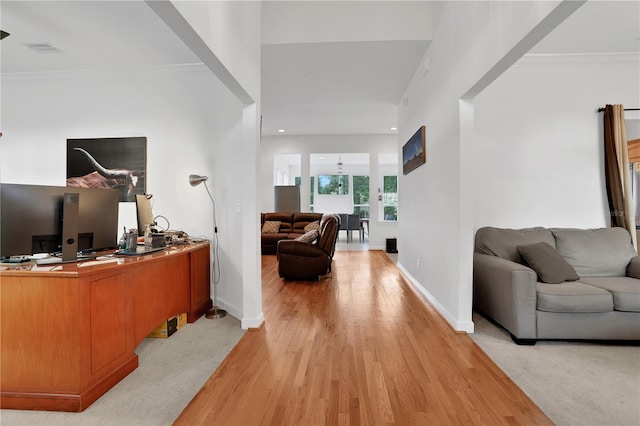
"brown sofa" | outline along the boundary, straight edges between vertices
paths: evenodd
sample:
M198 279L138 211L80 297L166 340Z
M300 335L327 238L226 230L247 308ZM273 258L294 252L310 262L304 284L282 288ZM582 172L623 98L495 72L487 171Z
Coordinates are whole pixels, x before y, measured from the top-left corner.
M319 236L310 242L306 242L301 239L295 240L282 240L278 242L277 247L278 271L280 277L285 279L296 280L309 280L316 279L331 272L332 259L334 255L340 220L337 215L328 214L323 216L320 225ZM309 235L317 232L315 231L310 231Z
M280 222L278 231L274 233L261 233L261 254L276 254L278 241L288 239L292 240L304 234L305 232L304 227L315 221L320 221L324 215L321 213L261 213L261 229L263 228L265 221L275 221Z

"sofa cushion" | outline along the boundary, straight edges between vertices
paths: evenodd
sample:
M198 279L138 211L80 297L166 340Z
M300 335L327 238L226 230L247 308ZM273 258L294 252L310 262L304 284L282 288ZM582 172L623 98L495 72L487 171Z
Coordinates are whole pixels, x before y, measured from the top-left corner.
M281 222L279 221L271 221L265 220L264 224L263 224L261 232L267 234L274 234L279 232Z
M632 257L636 256L629 233L624 228L576 229L563 229L556 228L551 229L556 241L556 250L569 264L573 266L580 277L613 276L622 277L626 275L626 269Z
M614 309L618 311L636 312L640 312L640 280L634 278L624 277L589 277L587 278L581 278L580 282L584 283L609 291L613 296Z
M292 230L293 218L293 213L284 213L274 212L270 213L264 213L264 221L281 221L280 228L280 232L284 232L288 233Z
M560 283L566 281L576 281L579 277L574 268L565 261L556 251L552 246L545 242L537 243L516 247L519 253L530 267L536 272L540 280L545 283Z
M501 258L510 260L522 264L523 260L515 247L541 242L545 242L555 248L555 239L550 231L542 227L519 229L506 229L490 227L482 227L476 232L475 247L475 251L479 253L497 256Z
M626 276L629 277L636 278L640 279L640 256L634 256L630 261L626 269Z
M320 228L319 220L308 223L304 228L303 228L305 232L309 232L310 231L315 230L319 232Z
M316 230L311 230L302 235L298 236L300 237L295 238L295 240L307 243L311 243L315 241L319 235L319 232Z
M611 293L605 290L577 281L572 282L566 282L559 284L553 284L537 283L537 310L549 312L572 313L583 313L606 312L613 310L613 298Z
M304 212L306 213L294 213L293 218L293 232L300 232L302 235L306 232L304 228L309 224L315 221L320 221L323 215L322 213Z

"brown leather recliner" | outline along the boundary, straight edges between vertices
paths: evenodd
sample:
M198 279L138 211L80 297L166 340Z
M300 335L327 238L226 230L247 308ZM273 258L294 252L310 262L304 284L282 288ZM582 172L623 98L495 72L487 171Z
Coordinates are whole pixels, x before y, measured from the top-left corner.
M298 280L313 279L318 279L321 275L325 275L331 271L332 259L334 255L340 220L337 215L324 215L320 223L320 232L317 243L311 243L295 240L282 240L278 242L277 248L278 270L279 276L282 278Z

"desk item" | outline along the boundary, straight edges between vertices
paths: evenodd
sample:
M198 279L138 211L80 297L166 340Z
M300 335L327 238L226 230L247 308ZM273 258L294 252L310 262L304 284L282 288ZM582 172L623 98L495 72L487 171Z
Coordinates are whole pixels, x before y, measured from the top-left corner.
M137 231L133 229L131 229L127 235L126 244L125 250L128 252L135 252L137 247Z
M8 256L0 258L0 263L18 264L23 263L27 263L31 261L32 259L28 256Z

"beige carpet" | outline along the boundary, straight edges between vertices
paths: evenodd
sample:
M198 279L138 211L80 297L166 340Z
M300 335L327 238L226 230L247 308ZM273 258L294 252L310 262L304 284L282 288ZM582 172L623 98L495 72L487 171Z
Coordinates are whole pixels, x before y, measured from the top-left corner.
M192 324L188 324L167 339L145 339L138 347L136 352L139 356L139 367L84 411L80 413L68 413L12 410L0 410L0 422L1 426L18 425L41 426L65 425L171 425L243 335L245 331L240 328L240 321L230 315L218 320L208 320L204 316Z
M541 341L534 346L517 346L505 330L496 326L481 315L474 313L475 333L470 336L522 390L559 426L568 425L592 426L612 425L640 425L640 347L623 344Z

